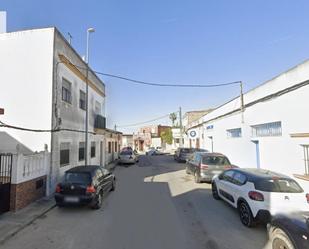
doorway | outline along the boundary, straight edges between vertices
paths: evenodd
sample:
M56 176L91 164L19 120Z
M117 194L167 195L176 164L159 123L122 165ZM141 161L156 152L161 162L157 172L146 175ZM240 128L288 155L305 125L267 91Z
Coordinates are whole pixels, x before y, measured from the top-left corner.
M259 141L257 140L253 140L251 141L255 144L256 160L256 165L259 170L260 167L260 156Z

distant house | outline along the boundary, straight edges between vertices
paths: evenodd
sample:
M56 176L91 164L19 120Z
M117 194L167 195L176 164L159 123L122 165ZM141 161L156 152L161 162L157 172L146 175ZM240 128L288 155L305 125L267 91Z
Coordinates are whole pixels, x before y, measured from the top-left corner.
M26 146L12 136L5 132L0 131L0 153L9 153L16 154L18 149L18 152L25 155L29 155L35 153Z

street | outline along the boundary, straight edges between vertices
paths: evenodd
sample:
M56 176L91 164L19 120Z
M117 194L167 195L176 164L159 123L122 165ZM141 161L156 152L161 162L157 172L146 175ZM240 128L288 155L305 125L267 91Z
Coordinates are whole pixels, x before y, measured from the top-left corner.
M201 184L194 183L192 176L186 176L184 170L185 164L175 163L172 156L141 156L139 164L128 167L118 166L115 171L117 182L116 192L112 192L106 197L103 207L97 212L86 207L80 208L55 208L13 237L0 247L4 249L61 249L90 249L94 248L127 249L183 249L218 248L226 249L230 248L245 249L263 249L267 240L266 226L260 226L250 229L243 226L239 219L237 211L221 201L217 201L212 198L210 185L205 183Z

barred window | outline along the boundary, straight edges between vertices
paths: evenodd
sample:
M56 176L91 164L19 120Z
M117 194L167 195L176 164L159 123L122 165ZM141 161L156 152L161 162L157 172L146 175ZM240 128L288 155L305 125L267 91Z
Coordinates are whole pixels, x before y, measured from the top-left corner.
M85 110L86 110L86 96L85 91L84 93L81 89L80 91L80 98L79 105L80 109Z
M79 161L83 161L85 158L85 142L80 142L79 145L79 156L78 154L79 158Z
M111 142L108 142L108 153L110 154L112 151L111 146Z
M91 142L91 158L95 157L96 153L96 143L95 142Z
M63 78L62 81L62 100L66 102L71 104L72 102L71 84L72 85L70 82Z
M277 122L275 122L262 124L251 126L252 130L252 137L257 137L276 136L281 136L282 134L281 121Z
M70 143L61 143L60 146L60 167L70 164Z
M242 137L242 132L241 128L236 128L234 129L228 129L227 132L227 137L229 138L233 138Z

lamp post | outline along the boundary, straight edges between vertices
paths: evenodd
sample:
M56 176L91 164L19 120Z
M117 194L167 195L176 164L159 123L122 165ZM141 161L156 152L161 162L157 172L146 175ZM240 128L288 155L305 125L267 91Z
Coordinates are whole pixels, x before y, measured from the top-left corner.
M88 87L88 79L89 55L89 41L90 33L96 32L94 28L88 28L87 31L87 35L86 52L86 61L85 61L87 65L86 70L86 108L85 126L85 165L87 165L88 161Z

